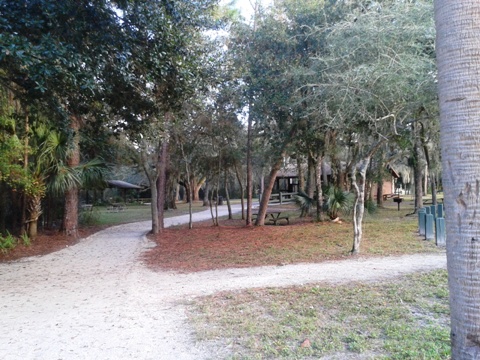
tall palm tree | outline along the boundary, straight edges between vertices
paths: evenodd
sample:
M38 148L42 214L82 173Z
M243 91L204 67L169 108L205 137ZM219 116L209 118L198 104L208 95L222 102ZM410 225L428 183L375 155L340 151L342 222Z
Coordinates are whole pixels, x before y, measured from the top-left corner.
M440 109L444 197L445 201L447 232L447 260L449 277L451 324L452 359L480 359L480 353L480 188L480 22L480 2L476 0L435 0L435 10L437 37L436 47L438 70L438 82Z

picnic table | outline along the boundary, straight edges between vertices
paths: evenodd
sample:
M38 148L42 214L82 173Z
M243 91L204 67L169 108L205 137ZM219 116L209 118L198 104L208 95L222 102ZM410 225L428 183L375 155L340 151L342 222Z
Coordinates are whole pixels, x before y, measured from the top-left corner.
M290 212L294 209L288 208L269 207L271 208L267 208L266 214L265 215L265 219L268 220L268 223L275 225L281 220L286 220L286 223L289 224L289 217L284 213ZM258 212L252 214L255 218L258 217ZM282 217L282 213L284 214Z
M84 211L90 211L90 213L93 209L93 204L82 204L81 206L81 210Z
M113 203L107 206L107 212L115 212L124 211L126 207L125 206L124 204L120 203Z

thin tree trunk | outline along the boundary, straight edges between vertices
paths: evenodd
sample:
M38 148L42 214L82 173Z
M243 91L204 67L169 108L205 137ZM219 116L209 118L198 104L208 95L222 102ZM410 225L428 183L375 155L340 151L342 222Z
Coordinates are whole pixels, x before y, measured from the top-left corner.
M377 206L380 207L384 207L383 192L384 179L379 179L381 180L377 181L377 192L376 197L377 195Z
M323 200L322 183L321 178L322 180L322 170L323 156L319 155L318 155L316 159L316 167L315 186L317 194L316 205L316 220L319 222L324 220L323 217Z
M433 205L437 205L437 197L436 180L436 176L431 166L431 161L429 151L426 143L424 141L423 148L427 164L427 170L426 172L430 178L430 182L432 195L432 203ZM424 133L424 129L422 125L422 138L426 137L425 136Z
M210 184L207 180L205 183L204 195L203 204L204 207L209 206L209 200Z
M239 184L240 190L241 211L241 216L242 220L245 220L245 208L244 199L245 193L242 179L236 162L235 161L234 167L237 180Z
M6 187L4 182L0 180L0 234L1 234L5 233L6 227L6 223L7 203L7 194Z
M305 192L305 185L304 170L302 160L303 160L302 157L298 156L297 157L297 167L298 183L298 187L297 191L300 192Z
M351 252L354 255L360 253L360 245L362 240L363 234L363 230L362 223L364 214L365 204L365 196L366 174L370 160L370 157L368 157L360 161L355 168L351 173L352 186L354 191L355 197L354 205L353 210L353 225L354 237L353 246ZM357 170L358 171L359 179L357 176Z
M213 204L214 190L216 189L212 189L209 201L209 205L211 216L212 222L214 226L216 225L215 218L213 210Z
M189 193L189 189L188 188L190 185L190 170L189 163L184 151L183 145L184 144L180 143L180 147L183 159L184 159L185 163L186 176L188 180L186 183L187 184L186 191L189 207L189 229L193 229L193 224L192 203L192 199Z
M159 175L157 181L158 191L157 195L158 201L157 200L158 217L158 221L159 231L162 231L164 228L164 215L165 211L166 189L166 174L168 159L168 139L163 139L160 149L160 153L158 158L158 162L157 166Z
M413 123L414 149L413 153L414 165L413 164L414 172L414 178L415 200L415 212L416 212L423 207L423 168L420 160L422 151L421 146L421 141L418 126L419 124Z
M228 219L233 219L229 193L228 188L228 174L226 170L224 174L225 178L224 184L226 199L228 211Z
M30 132L29 124L29 120L28 109L24 105L25 113L25 128L24 151L24 157L23 161L24 169L27 173L28 170L29 162L29 130ZM21 234L25 234L28 226L27 221L27 215L28 197L24 192L22 198L22 202L21 221L22 225L20 230Z
M252 223L252 217L253 195L253 179L252 156L252 139L253 135L252 122L252 116L249 111L248 119L247 132L247 182L246 186L247 198L247 204L246 225L251 227ZM250 111L252 108L250 105ZM258 216L257 221L258 223Z
M150 178L149 177L149 181L151 189L151 201L152 223L152 234L158 234L160 228L158 212L157 199L158 199L157 194L157 183L156 179Z
M325 156L322 156L322 181L324 186L328 186L329 185L328 181L327 166L325 158Z

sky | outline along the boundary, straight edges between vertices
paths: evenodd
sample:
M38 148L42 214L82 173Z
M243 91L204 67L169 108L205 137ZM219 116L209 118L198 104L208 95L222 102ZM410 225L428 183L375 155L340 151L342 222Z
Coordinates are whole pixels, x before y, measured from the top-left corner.
M241 11L242 15L244 16L246 20L249 20L253 13L253 8L252 4L254 4L256 0L221 0L221 4L226 4L234 2L234 6ZM259 0L262 4L263 6L267 6L271 4L274 0Z

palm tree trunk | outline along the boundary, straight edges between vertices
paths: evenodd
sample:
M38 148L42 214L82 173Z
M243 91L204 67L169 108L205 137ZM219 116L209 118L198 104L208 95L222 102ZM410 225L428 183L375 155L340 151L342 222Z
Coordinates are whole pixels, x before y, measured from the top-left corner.
M33 196L28 198L27 205L27 211L29 215L29 219L27 221L28 225L27 227L28 231L27 234L29 238L33 240L37 237L38 220L42 213L41 200L41 196Z
M443 176L444 198L446 216L447 242L447 260L450 296L452 360L480 359L480 268L479 264L480 252L480 172L480 149L479 145L480 131L480 76L480 29L480 2L476 0L435 0L435 11L437 34L436 50L437 54Z
M67 236L78 237L78 185L74 185L68 189L65 194L65 200L63 222L63 231ZM80 161L80 135L79 133L81 121L80 116L72 115L71 118L70 127L73 134L71 152L67 159L67 165L71 168L79 167Z

